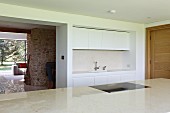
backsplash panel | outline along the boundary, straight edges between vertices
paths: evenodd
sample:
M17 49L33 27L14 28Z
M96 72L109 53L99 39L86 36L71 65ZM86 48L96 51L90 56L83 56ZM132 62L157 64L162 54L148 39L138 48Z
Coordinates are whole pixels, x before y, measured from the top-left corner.
M94 71L94 62L96 61L98 62L98 66L100 66L100 69L98 70L103 70L101 69L105 66L107 66L106 70L110 70L123 69L123 55L124 51L113 51L97 50L73 50L73 72L80 71Z

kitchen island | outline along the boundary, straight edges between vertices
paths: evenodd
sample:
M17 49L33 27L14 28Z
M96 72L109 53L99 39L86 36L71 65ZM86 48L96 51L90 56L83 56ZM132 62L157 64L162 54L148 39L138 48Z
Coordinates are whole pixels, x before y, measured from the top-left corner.
M65 88L58 89L46 90L35 91L29 92L23 92L4 94L0 94L0 113L170 113L170 88L169 90L170 83L170 79L151 79L153 80L138 81L132 82L138 84L150 86L150 88L146 88L133 90L129 90L109 93L90 87Z

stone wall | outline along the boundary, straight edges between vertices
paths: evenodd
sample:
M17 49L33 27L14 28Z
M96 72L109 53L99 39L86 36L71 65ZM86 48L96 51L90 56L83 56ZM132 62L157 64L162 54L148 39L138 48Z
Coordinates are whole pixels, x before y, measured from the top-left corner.
M38 86L46 85L47 81L46 71L45 66L46 62L55 62L56 52L56 31L54 30L42 29L36 28L31 30L31 35L28 35L27 41L28 47L28 55L31 55L30 62L30 67L29 65L31 81L31 85Z

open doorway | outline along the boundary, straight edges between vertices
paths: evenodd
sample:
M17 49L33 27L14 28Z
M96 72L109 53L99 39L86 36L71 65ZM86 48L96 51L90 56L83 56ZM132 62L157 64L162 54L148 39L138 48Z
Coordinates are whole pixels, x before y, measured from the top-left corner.
M0 46L1 44L0 51L1 56L0 63L0 80L4 82L3 84L9 86L17 87L15 91L11 90L12 92L29 91L48 89L48 76L46 66L47 63L51 63L56 64L56 26L43 25L37 24L23 23L0 21L0 33L4 34L0 36ZM55 68L53 68L52 73L54 77L52 78L52 82L55 82ZM55 83L52 84L55 85Z

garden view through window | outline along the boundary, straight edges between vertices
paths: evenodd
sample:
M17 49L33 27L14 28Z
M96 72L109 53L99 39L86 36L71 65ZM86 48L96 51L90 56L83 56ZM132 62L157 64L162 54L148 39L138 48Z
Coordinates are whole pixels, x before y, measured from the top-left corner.
M0 39L0 71L3 70L11 70L11 66L17 63L23 63L27 61L26 55L27 53L27 45L26 47L27 43L26 40L21 40L5 39Z

